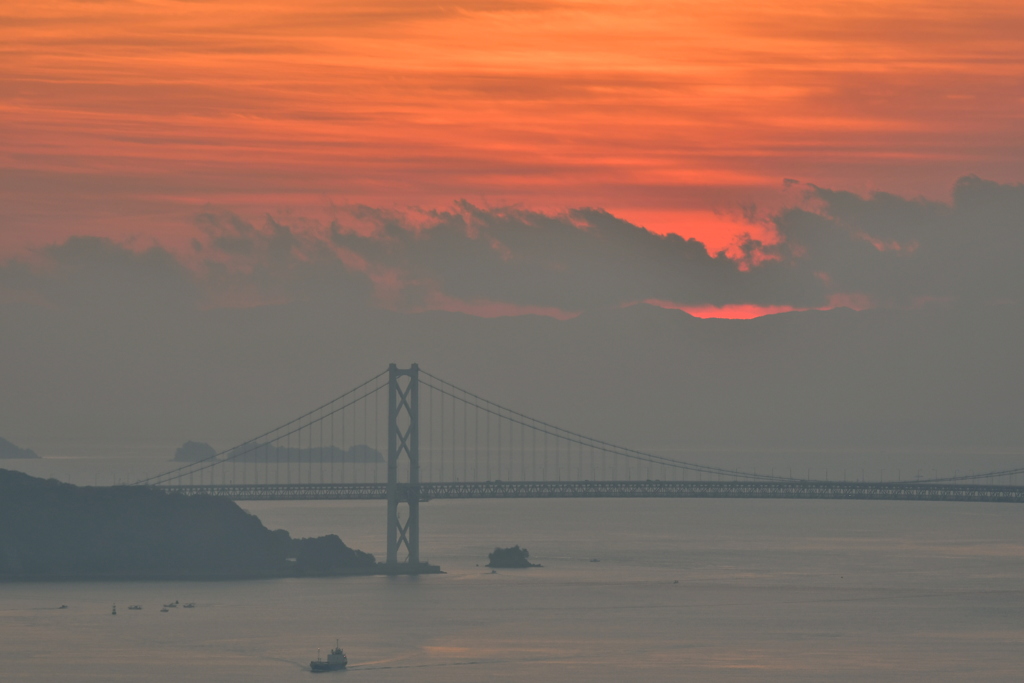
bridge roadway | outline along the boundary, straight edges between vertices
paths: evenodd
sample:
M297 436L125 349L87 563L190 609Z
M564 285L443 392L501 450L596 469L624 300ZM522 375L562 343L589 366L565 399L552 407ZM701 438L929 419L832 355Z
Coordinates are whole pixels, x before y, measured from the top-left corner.
M966 502L1024 502L1024 486L985 485L954 483L792 481L647 481L503 482L435 482L419 484L420 500L449 499L536 498L754 498L777 499L888 500ZM235 500L387 500L386 483L355 484L260 484L164 485L157 487L165 491L189 495L211 495L228 497Z

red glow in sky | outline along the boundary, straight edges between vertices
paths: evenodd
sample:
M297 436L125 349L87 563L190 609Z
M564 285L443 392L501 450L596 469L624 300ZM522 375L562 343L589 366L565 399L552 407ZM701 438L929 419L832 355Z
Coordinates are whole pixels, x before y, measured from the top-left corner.
M155 241L179 249L194 234L193 215L207 205L254 215L271 212L327 219L337 205L445 207L462 197L482 206L515 205L554 212L577 206L599 207L657 232L699 237L713 249L726 248L737 233L767 234L743 216L788 202L784 178L862 192L878 188L910 195L943 196L957 177L970 172L1005 181L1020 181L1024 152L1024 11L1019 1L775 3L734 2L469 2L453 5L403 0L371 2L215 0L201 3L166 0L96 2L9 0L0 9L0 251L3 255L79 233Z

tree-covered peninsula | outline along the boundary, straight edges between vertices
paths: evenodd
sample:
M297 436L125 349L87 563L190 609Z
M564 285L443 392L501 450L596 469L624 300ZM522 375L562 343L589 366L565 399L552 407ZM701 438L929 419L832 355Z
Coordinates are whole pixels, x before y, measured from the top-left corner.
M305 539L292 539L286 530L269 531L259 520L228 499L208 496L187 497L138 486L84 487L31 477L23 473L0 469L0 580L71 579L184 579L338 575L383 573L372 555L347 547L336 535Z

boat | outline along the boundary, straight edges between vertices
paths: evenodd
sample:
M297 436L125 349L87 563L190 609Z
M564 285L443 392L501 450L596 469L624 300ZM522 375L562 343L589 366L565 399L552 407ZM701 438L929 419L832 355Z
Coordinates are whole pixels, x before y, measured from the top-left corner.
M185 608L193 608L195 607L195 603L193 602L189 602L191 603L186 603L182 606Z
M127 608L130 610L142 610L142 606L140 605L131 605Z
M322 672L345 669L347 665L348 661L347 657L336 641L336 646L330 652L325 662L320 658L320 652L318 647L318 656L316 660L310 662L310 668L312 672Z
M112 612L111 613L112 615L116 615L117 613L116 608L116 604L114 604L112 608Z
M165 606L159 611L162 612L169 612L169 609Z

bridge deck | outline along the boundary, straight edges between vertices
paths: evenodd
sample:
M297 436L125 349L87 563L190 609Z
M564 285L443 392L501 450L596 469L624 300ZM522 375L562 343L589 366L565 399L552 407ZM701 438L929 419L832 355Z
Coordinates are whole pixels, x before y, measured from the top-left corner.
M908 482L842 482L810 481L790 482L647 481L520 482L440 482L419 484L420 500L447 499L536 498L730 498L892 500L978 502L1024 502L1024 486L975 485L969 484L935 484ZM235 500L387 500L386 483L364 484L281 484L165 485L157 488L186 495L211 495L228 497Z

